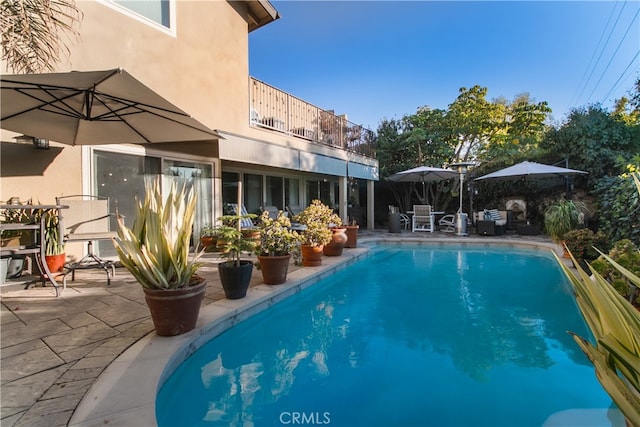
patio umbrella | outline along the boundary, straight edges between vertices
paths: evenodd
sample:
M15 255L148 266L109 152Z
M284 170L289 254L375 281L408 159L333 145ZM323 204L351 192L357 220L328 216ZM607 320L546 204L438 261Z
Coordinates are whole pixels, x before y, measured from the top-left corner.
M566 168L526 161L514 165L494 172L474 179L475 181L488 179L501 180L514 180L522 178L527 179L530 177L542 178L564 177L567 188L566 193L568 198L569 192L569 186L568 177L576 175L589 174L587 172ZM524 202L528 204L528 200Z
M402 171L390 176L388 179L397 182L421 182L423 189L423 198L426 203L426 197L425 182L435 182L449 179L457 177L458 173L454 170L427 166L420 166L408 170Z
M1 76L1 128L39 138L48 139L70 145L91 145L125 143L140 143L213 140L220 138L218 134L193 118L122 69L114 69L102 71L52 73Z
M474 179L477 180L493 179L500 180L512 180L524 177L529 177L546 178L562 176L563 177L582 174L587 174L588 172L565 168L533 162L525 161L514 165L494 172Z

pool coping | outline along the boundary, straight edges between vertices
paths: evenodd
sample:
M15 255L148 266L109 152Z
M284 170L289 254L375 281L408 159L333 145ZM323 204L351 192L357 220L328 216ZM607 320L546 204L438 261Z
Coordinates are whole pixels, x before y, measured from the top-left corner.
M459 245L465 247L481 246L488 247L494 246L548 250L562 256L562 250L558 245L548 242L519 240L507 241L495 238L452 237L423 239L390 236L360 239L361 245L338 257L324 257L321 267L305 267L289 273L286 284L274 286L262 284L251 288L246 297L238 300L220 300L201 308L197 326L193 331L176 337L161 337L152 332L134 344L111 363L93 384L74 412L68 425L73 427L106 425L119 426L144 425L157 425L155 414L155 399L160 386L179 364L210 340L234 325L314 284L338 270L346 267L367 256L372 246L382 243L387 244L429 246Z

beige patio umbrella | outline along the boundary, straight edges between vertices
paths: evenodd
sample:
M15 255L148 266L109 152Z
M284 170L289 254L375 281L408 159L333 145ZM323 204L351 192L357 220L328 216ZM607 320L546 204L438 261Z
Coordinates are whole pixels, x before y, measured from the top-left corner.
M513 180L525 177L547 178L572 176L574 175L589 174L587 172L550 165L527 161L522 162L514 165L494 172L474 179L477 181L489 179L500 180Z
M451 169L447 169L427 166L421 166L399 172L388 177L389 180L397 182L421 182L423 190L423 199L426 203L426 189L425 182L435 182L449 179L457 177L458 175L457 171Z
M14 75L1 75L1 117L0 126L4 129L39 138L47 139L70 145L91 145L129 143L150 143L215 140L221 138L217 133L193 118L120 68L112 70Z

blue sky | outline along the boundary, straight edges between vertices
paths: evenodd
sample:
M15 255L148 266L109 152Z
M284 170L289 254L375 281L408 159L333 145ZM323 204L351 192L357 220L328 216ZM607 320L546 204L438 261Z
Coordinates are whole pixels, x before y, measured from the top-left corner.
M461 87L483 86L488 88L488 99L504 97L511 101L517 94L528 93L535 102L547 101L553 110L552 121L560 122L572 108L600 102L605 108L612 108L614 100L628 94L640 70L640 0L628 1L535 1L470 1L272 1L282 18L250 34L250 75L325 109L348 115L349 120L375 130L382 119L397 119L414 112L421 106L446 109L456 98Z

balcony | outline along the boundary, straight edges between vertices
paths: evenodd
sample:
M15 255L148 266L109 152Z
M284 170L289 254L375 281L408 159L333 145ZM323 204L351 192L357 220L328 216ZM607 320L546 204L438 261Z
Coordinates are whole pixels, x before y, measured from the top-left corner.
M375 133L364 127L348 121L345 115L337 116L332 111L324 110L256 79L250 77L250 121L252 126L267 129L319 144L359 154L363 156L375 159Z

